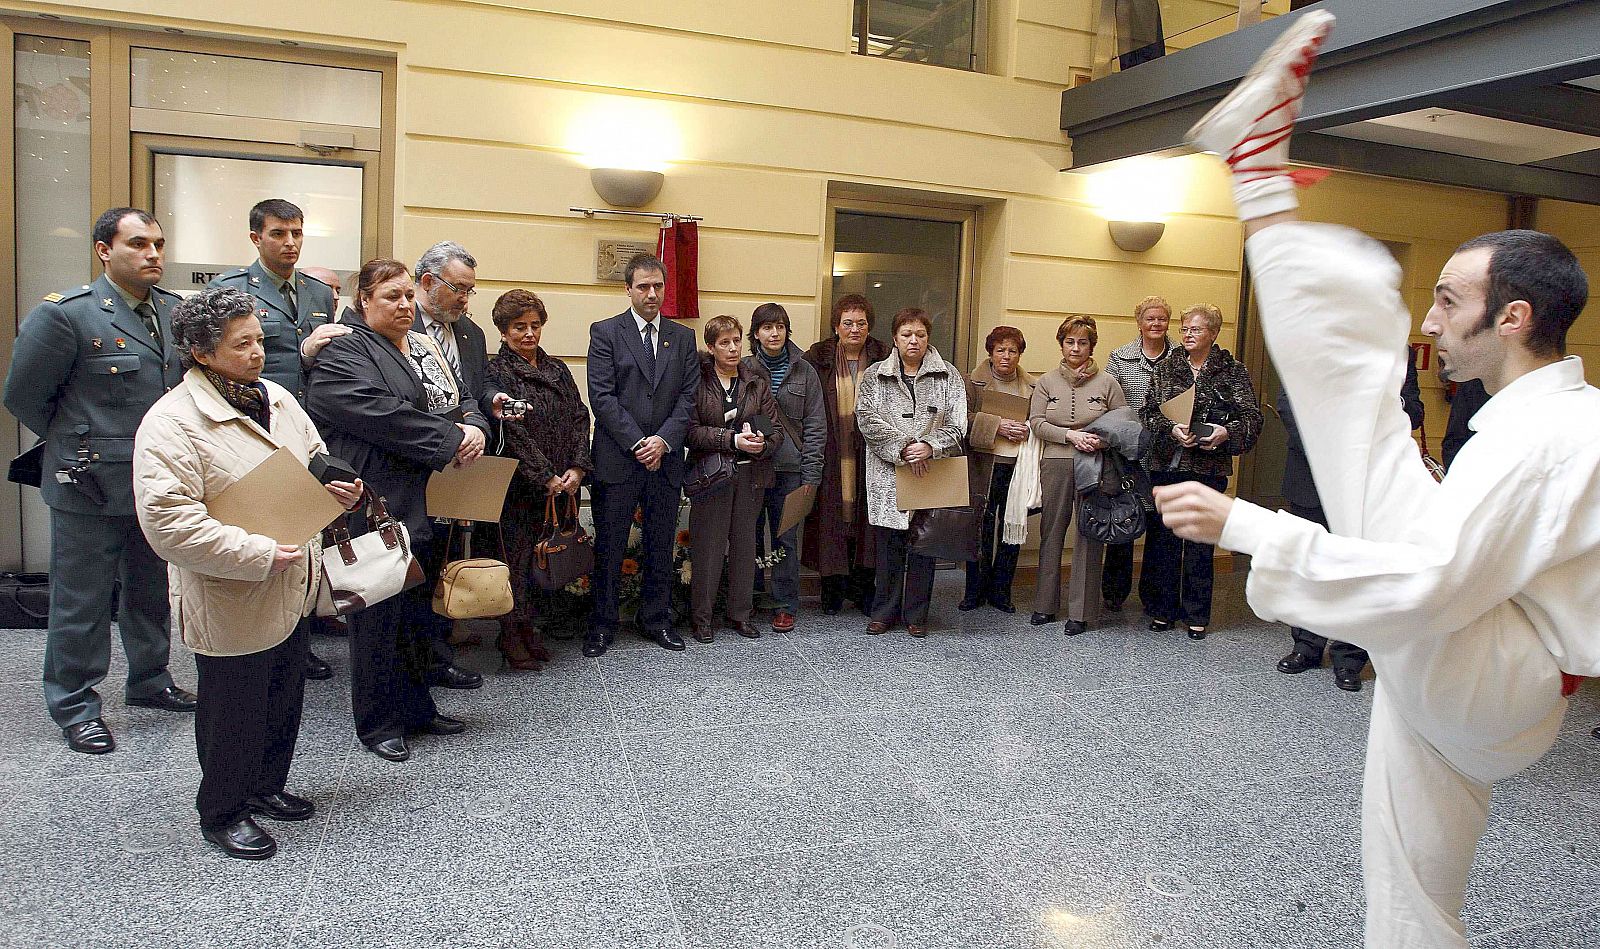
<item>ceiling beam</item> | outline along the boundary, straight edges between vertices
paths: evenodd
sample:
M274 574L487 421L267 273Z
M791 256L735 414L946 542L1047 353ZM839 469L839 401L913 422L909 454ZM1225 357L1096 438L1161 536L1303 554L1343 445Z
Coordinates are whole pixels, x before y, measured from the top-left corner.
M1515 96L1496 90L1479 91L1437 103L1442 107L1483 116L1581 134L1600 136L1600 91L1563 84L1554 84L1520 91Z
M1396 178L1456 186L1480 190L1600 205L1600 176L1536 165L1519 165L1317 133L1299 133L1290 140L1292 161ZM1595 156L1596 152L1580 153Z

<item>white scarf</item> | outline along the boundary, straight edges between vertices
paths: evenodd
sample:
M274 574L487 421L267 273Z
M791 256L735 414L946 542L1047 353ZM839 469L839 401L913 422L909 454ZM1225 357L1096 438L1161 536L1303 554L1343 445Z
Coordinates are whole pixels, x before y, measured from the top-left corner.
M1019 451L1015 464L1005 507L1002 540L1006 544L1023 545L1027 539L1027 526L1030 510L1039 506L1042 500L1042 491L1040 475L1040 463L1042 455L1042 442L1033 432L1030 427L1028 435Z

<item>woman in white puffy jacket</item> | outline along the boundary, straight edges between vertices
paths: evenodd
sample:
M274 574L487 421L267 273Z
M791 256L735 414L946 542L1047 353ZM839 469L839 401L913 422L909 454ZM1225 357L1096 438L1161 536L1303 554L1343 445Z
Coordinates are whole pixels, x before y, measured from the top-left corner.
M196 801L204 837L232 857L263 860L276 852L276 841L252 819L304 820L315 812L312 802L284 791L301 717L307 635L303 618L313 609L320 568L320 544L315 540L302 547L287 546L212 518L206 505L281 447L303 464L325 447L312 422L288 390L260 378L264 357L262 330L250 296L236 289L214 288L188 298L172 311L173 343L188 370L181 383L156 402L144 418L135 439L133 475L137 517L155 552L168 562L173 624L195 654L199 680L195 743L203 775ZM348 508L359 502L360 483L334 482L326 488Z

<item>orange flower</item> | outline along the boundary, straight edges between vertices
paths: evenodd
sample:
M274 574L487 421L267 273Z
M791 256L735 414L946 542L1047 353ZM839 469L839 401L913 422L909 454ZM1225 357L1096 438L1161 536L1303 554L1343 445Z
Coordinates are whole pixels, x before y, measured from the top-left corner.
M643 525L643 515L642 508L636 508L633 517L634 523Z
M621 574L629 576L637 574L639 570L639 565L637 561L632 558L626 558L622 561L621 568Z
M677 533L676 538L676 543L681 546L687 546L690 542L690 535L688 530L682 530Z

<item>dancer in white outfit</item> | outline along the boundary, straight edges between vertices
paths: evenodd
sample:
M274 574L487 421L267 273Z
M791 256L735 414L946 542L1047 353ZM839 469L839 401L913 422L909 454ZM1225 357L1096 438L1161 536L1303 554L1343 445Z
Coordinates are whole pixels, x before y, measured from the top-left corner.
M1252 555L1246 595L1258 616L1309 628L1368 649L1379 677L1370 729L1363 797L1363 856L1369 949L1436 949L1467 946L1459 917L1474 850L1486 827L1491 784L1537 762L1554 741L1577 676L1600 675L1600 631L1592 620L1600 601L1600 391L1585 384L1581 360L1563 354L1566 331L1586 303L1588 283L1571 252L1553 237L1530 231L1501 232L1467 242L1445 265L1422 331L1435 338L1450 380L1481 379L1493 397L1470 423L1476 431L1441 484L1434 483L1420 461L1398 398L1409 319L1398 291L1400 270L1379 244L1349 229L1299 222L1286 152L1306 78L1333 17L1312 11L1300 16L1239 87L1190 132L1194 143L1229 160L1268 346L1302 424L1303 439L1332 533L1311 522L1232 499L1194 483L1156 489L1162 516L1178 534Z

